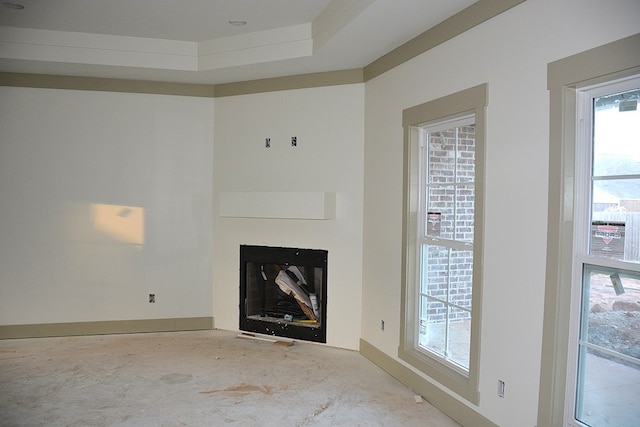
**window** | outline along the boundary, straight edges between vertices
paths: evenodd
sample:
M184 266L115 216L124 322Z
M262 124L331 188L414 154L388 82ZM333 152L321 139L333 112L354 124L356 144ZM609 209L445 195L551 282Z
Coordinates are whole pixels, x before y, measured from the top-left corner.
M575 247L572 291L576 310L571 314L568 402L568 424L574 426L595 426L600 425L635 426L640 415L634 385L640 384L640 318L638 314L640 295L640 181L640 112L637 107L640 96L640 77L635 77L577 90L578 127L576 149L576 188L574 233Z
M469 363L471 305L473 270L475 159L475 116L471 116L419 128L419 158L421 198L418 208L419 223L417 237L419 292L419 319L418 348L468 375Z
M588 81L592 84L624 78L640 73L640 57L637 50L640 45L640 33L548 64L548 86L550 93L549 169L549 190L547 244L547 263L541 368L538 410L538 426L543 427L566 425L567 419L573 415L569 409L573 402L571 379L575 376L570 362L569 348L573 348L570 337L571 314L579 309L579 301L571 285L575 272L573 261L576 250L574 239L575 219L574 202L578 184L583 181L576 178L576 124L578 119L576 94Z
M476 87L408 109L403 112L403 124L405 132L405 231L404 258L406 269L403 278L400 358L473 403L478 404L479 323L481 310L481 271L483 216L484 126L487 91L486 84Z

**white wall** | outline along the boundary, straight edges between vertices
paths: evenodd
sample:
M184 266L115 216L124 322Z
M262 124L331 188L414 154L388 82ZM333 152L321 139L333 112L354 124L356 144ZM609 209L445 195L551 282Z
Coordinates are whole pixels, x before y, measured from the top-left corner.
M328 250L327 344L356 350L360 334L362 275L362 216L364 116L364 84L314 88L220 98L216 99L215 157L214 168L214 271L213 278L215 327L238 331L239 245L244 244L296 247ZM336 218L324 220L231 218L218 216L219 192L336 192ZM298 147L292 147L289 139L297 135ZM265 148L265 138L271 138L271 148Z
M402 109L485 82L489 84L484 287L479 412L499 425L532 426L536 423L542 320L546 238L548 123L547 63L639 32L640 1L634 0L530 0L364 84L305 89L212 99L164 96L0 87L0 324L206 316L213 315L218 328L238 330L238 256L240 243L328 249L328 345L357 349L360 336L396 360L399 341L402 201ZM337 216L331 220L303 220L224 218L218 217L218 194L227 191L324 191L337 193ZM98 231L89 212L91 203L145 208L144 245L134 245L112 232ZM505 399L496 397L497 379L506 381ZM147 304L147 293L157 293L157 304ZM289 137L298 136L298 148L290 148ZM266 136L272 139L272 149L263 147Z
M212 316L211 261L212 244L211 206L213 147L213 99L171 96L4 87L0 92L0 325ZM148 293L156 293L156 304L148 304Z
M634 0L599 1L595 0L529 0L524 3L473 29L366 83L363 312L362 338L396 359L399 344L402 217L402 110L485 82L489 84L484 265L484 281L479 413L502 426L532 426L536 424L542 325L546 240L548 137L548 93L546 89L546 65L550 62L639 32L640 1ZM507 382L504 399L497 397L497 379ZM380 330L380 319L386 322L385 332Z

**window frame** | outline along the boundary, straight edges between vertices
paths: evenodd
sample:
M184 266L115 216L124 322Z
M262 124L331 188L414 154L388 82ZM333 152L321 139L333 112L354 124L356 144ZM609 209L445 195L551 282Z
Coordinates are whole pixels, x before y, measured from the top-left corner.
M594 145L594 118L593 102L596 98L612 93L623 92L631 88L637 88L640 78L640 73L618 79L607 79L592 86L585 82L576 86L575 92L576 100L575 173L573 211L574 216L573 231L573 265L571 289L570 317L568 326L569 344L567 363L566 396L565 404L566 422L568 426L583 426L588 425L577 418L578 396L580 389L578 383L583 380L581 372L580 355L584 316L588 316L588 298L584 294L584 277L588 272L599 271L620 272L627 271L638 273L638 264L631 261L607 258L591 253L590 249L593 208L593 181L602 177L593 174Z
M419 141L420 157L419 162L420 174L420 201L418 205L418 215L419 221L417 231L416 255L418 258L416 275L420 283L424 286L429 266L424 264L425 258L424 250L431 246L436 246L459 252L465 251L473 253L473 235L470 241L458 238L457 202L457 196L459 188L473 186L475 195L475 113L448 120L438 121L434 124L419 126ZM432 171L430 167L431 145L431 135L437 132L453 130L468 126L474 124L474 162L473 181L458 181L458 163L454 161L453 181L445 183L431 181ZM446 355L450 343L447 329L450 324L449 309L468 311L471 316L472 307L463 307L448 299L452 284L450 280L452 272L448 263L447 276L446 297L442 298L425 293L424 289L419 289L416 302L420 317L419 322L422 322L424 298L434 303L443 305L447 310L444 325L445 332L444 347L445 355L440 354L424 345L418 345L418 349L436 358L446 365L466 376L468 372L468 366L461 365L453 358ZM454 196L452 219L453 225L450 236L434 236L429 234L426 225L430 209L430 198L431 190L445 190L453 188ZM453 153L458 160L458 148L457 143ZM420 332L417 339L420 343Z
M475 405L479 404L480 331L482 314L482 281L485 187L484 183L486 124L486 109L488 102L488 86L486 83L403 110L404 145L403 240L403 269L401 293L400 345L398 351L398 357L426 375ZM419 286L417 253L419 220L418 216L420 196L420 164L419 129L425 126L471 115L475 115L475 196L474 221L472 305L470 340L469 368L466 374L418 348L419 315L416 299L419 295Z
M549 92L549 169L547 243L547 256L541 365L538 406L538 427L564 426L566 418L567 380L569 365L570 315L573 300L571 291L574 245L574 232L575 158L577 119L578 114L576 94L580 88L633 75L640 73L640 33L547 64L547 85Z

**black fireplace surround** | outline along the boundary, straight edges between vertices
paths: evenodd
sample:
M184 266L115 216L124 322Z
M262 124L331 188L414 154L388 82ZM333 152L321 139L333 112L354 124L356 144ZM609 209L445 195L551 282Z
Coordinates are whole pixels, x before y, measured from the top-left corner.
M239 329L243 331L322 343L326 343L327 264L328 252L324 250L246 245L240 245L240 284Z

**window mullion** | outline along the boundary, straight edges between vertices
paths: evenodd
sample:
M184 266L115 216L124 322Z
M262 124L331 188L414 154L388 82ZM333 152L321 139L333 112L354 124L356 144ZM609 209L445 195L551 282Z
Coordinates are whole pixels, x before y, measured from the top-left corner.
M441 238L437 238L426 236L422 236L418 238L421 243L434 245L446 247L458 251L466 251L473 252L473 243L469 242Z
M634 179L640 179L640 174L628 174L624 175L612 175L594 176L592 177L593 181L600 181L613 180Z
M454 148L454 174L452 186L453 188L453 240L457 240L456 235L457 237L458 226L456 218L457 218L457 209L458 185L457 187L458 179L458 159L459 137L459 131L460 127L456 125L455 129Z
M450 276L451 272L450 268L451 264L451 249L448 249L448 260L449 270L447 271L446 286L446 302L445 304L447 308L445 320L445 346L444 353L446 358L449 359L450 355L449 348L449 336L451 311L450 298L450 289L451 285Z

